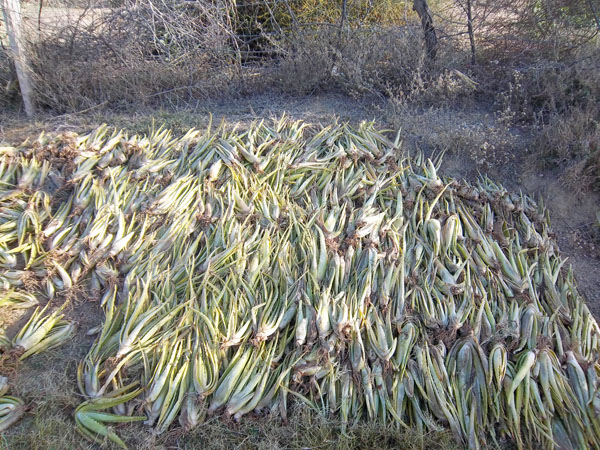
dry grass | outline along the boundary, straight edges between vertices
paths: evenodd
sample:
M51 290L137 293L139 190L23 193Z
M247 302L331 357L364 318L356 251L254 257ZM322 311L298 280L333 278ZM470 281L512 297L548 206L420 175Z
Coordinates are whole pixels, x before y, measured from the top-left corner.
M362 424L348 429L345 434L341 434L339 425L320 416L298 408L287 424L275 423L267 419L246 419L242 424L229 424L218 418L211 419L192 432L184 435L177 429L160 436L154 436L140 426L127 425L119 427L119 432L131 449L198 449L223 450L236 448L268 450L287 449L397 449L441 449L450 450L459 448L448 433L434 433L427 435L418 435L416 431L400 431L381 424ZM58 404L51 397L47 402L38 406L34 415L24 419L0 440L0 447L13 450L84 449L98 447L88 443L75 431L71 418L62 411L56 411ZM112 448L108 443L100 447Z
M413 449L425 448L450 450L458 447L447 431L420 436L416 430L399 430L389 425L360 423L350 427L345 434L341 433L340 424L302 406L293 406L287 423L267 417L257 417L245 419L239 424L226 421L219 417L211 417L203 424L191 432L185 433L177 427L162 435L156 436L140 425L127 424L119 427L119 433L132 449L230 449L235 448L272 450L279 449L392 449L396 448ZM73 409L82 401L75 389L76 367L81 351L85 352L85 341L81 336L85 330L80 330L77 338L66 348L41 354L27 360L11 378L14 394L24 399L30 407L25 417L0 437L0 448L10 450L87 449L97 447L81 437L76 431L72 417ZM101 448L112 448L108 442Z
M474 85L463 73L457 70L465 61L465 54L450 43L442 44L435 62L427 58L420 27L408 26L397 28L375 28L341 29L336 26L322 26L291 34L282 41L273 43L284 56L271 73L272 80L266 80L282 91L300 94L336 90L355 97L370 95L395 99L404 103L437 104L456 100L460 97L468 97L472 94Z
M587 190L600 190L600 105L588 105L584 107L574 109L563 115L553 115L546 126L542 126L534 143L535 147L535 153L541 156L540 165L560 168L565 183L576 192L583 192Z
M76 392L75 374L79 355L77 341L73 341L63 348L32 357L29 361L20 363L15 371L8 373L12 394L24 400L29 408L26 415L15 425L3 433L0 439L0 447L7 449L29 449L34 450L68 448L87 448L81 445L81 438L75 430L72 420L72 411L81 401Z
M486 87L489 92L496 92L496 103L504 119L508 122L528 124L547 124L555 115L567 114L575 109L595 105L600 97L600 49L593 47L582 49L564 60L540 60L520 65L520 67L506 67L490 70L489 82Z
M463 166L459 176L471 175L476 178L478 173L489 173L498 176L505 175L498 170L506 170L513 165L518 155L522 153L529 139L516 129L509 127L497 119L492 111L479 109L472 106L466 107L420 107L394 102L389 116L394 128L399 128L410 149L414 151L423 151L429 155L439 155L443 154L453 157L448 159L460 158Z
M189 449L200 447L214 449L246 448L263 449L358 449L388 449L401 448L409 450L422 448L435 449L453 449L458 448L449 433L443 432L423 436L414 431L401 430L381 424L359 424L347 430L345 434L341 432L339 424L300 407L296 407L287 424L281 424L275 427L266 419L260 419L243 424L231 434L231 427L221 421L212 423L207 427L201 428L183 441L178 443L178 447Z

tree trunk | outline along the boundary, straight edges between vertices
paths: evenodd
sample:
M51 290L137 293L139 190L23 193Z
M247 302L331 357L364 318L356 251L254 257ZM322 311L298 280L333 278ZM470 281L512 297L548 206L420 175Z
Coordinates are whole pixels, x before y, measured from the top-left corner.
M434 27L430 9L429 8L426 0L413 0L413 10L417 12L421 20L422 27L424 32L427 54L431 59L435 59L437 52L437 35Z
M347 0L342 0L341 16L340 23L340 29L343 29L344 26L347 18Z
M19 0L0 0L0 6L2 10L10 47L23 101L25 112L28 117L33 117L35 110L33 95L33 89L28 66L23 36L21 10Z
M467 28L470 42L471 54L471 62L474 66L476 62L476 50L475 43L473 26L472 9L472 0L467 0Z
M593 0L586 0L589 8L594 18L596 25L598 31L600 31L600 18L594 5L592 1Z

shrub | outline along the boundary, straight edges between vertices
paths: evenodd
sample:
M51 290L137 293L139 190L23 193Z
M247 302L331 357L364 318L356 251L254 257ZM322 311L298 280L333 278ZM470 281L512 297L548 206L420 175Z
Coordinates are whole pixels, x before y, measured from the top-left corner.
M158 101L173 104L208 95L216 88L220 88L235 75L237 58L228 44L227 28L223 27L225 11L221 7L198 1L192 5L144 0L138 2L128 1L121 7L110 9L94 20L84 20L84 16L75 22L50 28L43 40L32 41L32 67L35 74L39 103L58 112L83 109L103 104L115 107L125 104L152 104Z
M567 114L574 108L585 108L589 105L595 104L600 95L600 72L596 61L600 54L597 49L585 54L575 56L563 61L542 60L525 65L519 68L498 69L492 83L487 87L491 91L498 92L497 103L506 120L513 122L547 124L555 114Z
M323 26L288 35L285 40L277 43L284 55L275 72L275 84L286 92L305 93L321 90L333 89L352 94L372 94L391 97L405 101L413 101L438 88L449 92L457 81L460 85L465 78L458 77L451 67L458 66L452 58L460 57L460 53L451 48L441 52L437 62L433 63L427 59L420 28L416 27L404 27L399 29L381 28L365 28L351 31L334 26Z
M0 107L5 108L11 105L18 97L18 86L12 65L9 58L8 51L4 46L0 46Z
M542 155L544 164L552 166L560 166L563 170L563 180L573 189L579 192L589 190L600 190L600 106L590 104L584 107L575 108L563 115L557 114L553 115L548 124L542 127L534 142L536 153Z

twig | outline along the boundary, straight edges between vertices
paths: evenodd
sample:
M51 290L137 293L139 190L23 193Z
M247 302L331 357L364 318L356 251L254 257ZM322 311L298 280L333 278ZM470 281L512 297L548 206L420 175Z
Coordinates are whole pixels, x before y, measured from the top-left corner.
M85 113L108 104L108 101L104 101L104 102L97 104L85 109L78 111L69 113L65 113L60 115L54 116L53 119L57 119L76 115Z
M43 0L41 0L39 1L38 18L38 36L41 31L41 17L43 5Z

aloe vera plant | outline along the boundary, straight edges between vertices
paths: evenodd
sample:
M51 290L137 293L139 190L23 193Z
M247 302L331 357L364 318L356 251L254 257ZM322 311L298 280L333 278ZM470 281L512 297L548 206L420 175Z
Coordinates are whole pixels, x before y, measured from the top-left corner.
M21 399L12 396L2 395L0 398L0 432L5 430L21 418L25 411L25 404Z
M79 405L75 412L75 421L79 432L84 436L98 443L103 443L104 439L108 439L118 446L125 449L128 448L120 438L107 424L125 423L129 422L145 420L146 418L142 416L126 416L105 412L105 410L121 405L135 398L141 391L128 389L132 386L128 386L117 391L113 392L111 396L87 401Z
M39 352L53 348L60 345L70 338L74 331L74 327L73 323L62 319L63 315L56 311L48 315L44 315L45 309L38 309L32 315L29 320L18 333L13 340L13 347L21 349L24 352L20 355L20 359L24 359Z
M474 449L507 438L520 448L595 448L600 446L600 329L577 289L575 276L553 242L547 211L525 194L511 192L484 176L475 184L443 177L438 163L401 152L400 136L390 137L366 122L357 127L335 124L317 129L285 118L272 123L255 123L242 130L191 130L178 139L162 128L142 137L103 127L69 142L76 155L70 168L41 161L25 146L0 154L0 305L25 306L39 300L81 295L82 290L101 306L105 319L89 331L97 338L78 368L77 379L84 402L74 414L78 428L89 439L125 445L110 424L142 420L160 434L179 422L186 430L200 425L209 415L224 414L238 421L251 412L286 417L292 400L341 419L344 429L362 419L425 432L448 428L460 444ZM22 358L65 341L73 330L60 311L50 314L38 309L12 342L24 348ZM68 197L56 201L42 189L47 178L74 187ZM55 145L45 136L38 145Z

